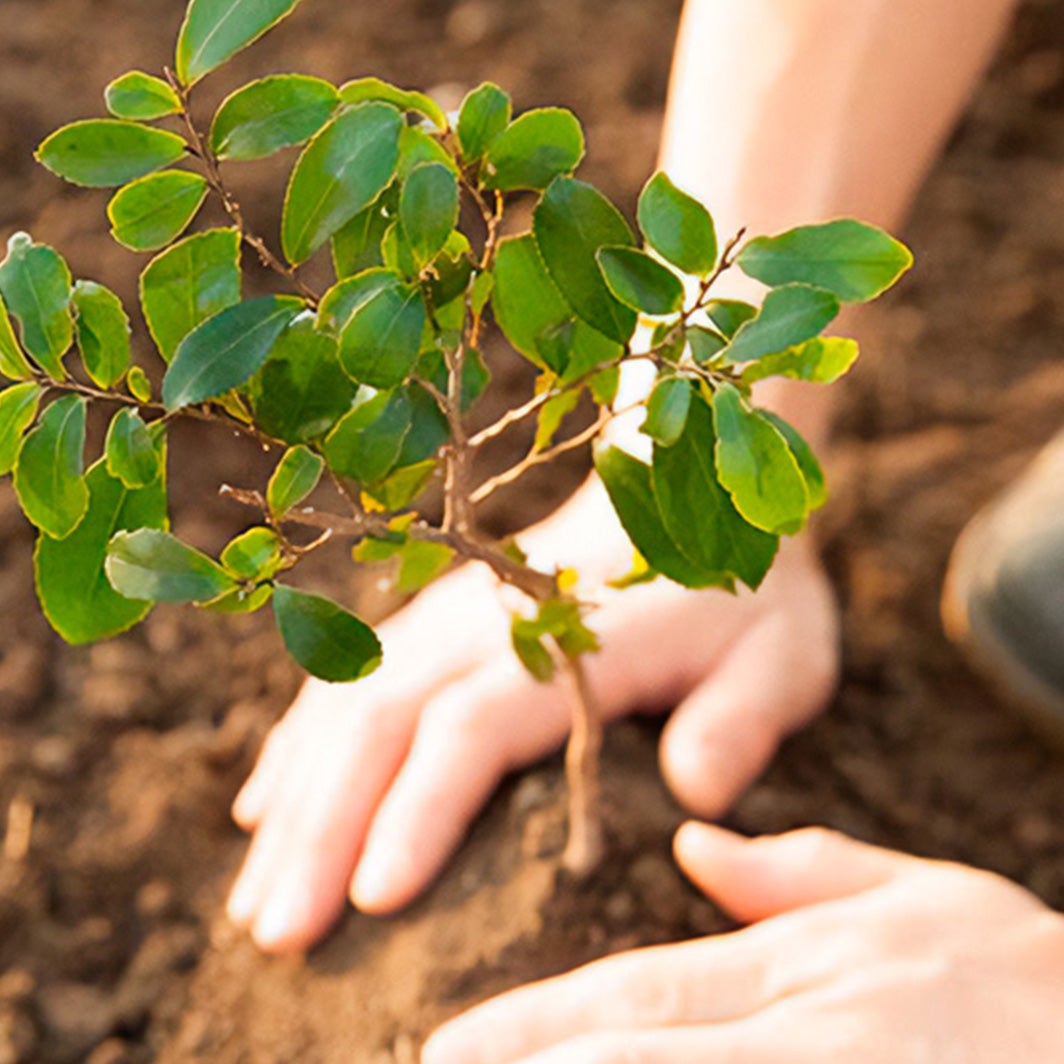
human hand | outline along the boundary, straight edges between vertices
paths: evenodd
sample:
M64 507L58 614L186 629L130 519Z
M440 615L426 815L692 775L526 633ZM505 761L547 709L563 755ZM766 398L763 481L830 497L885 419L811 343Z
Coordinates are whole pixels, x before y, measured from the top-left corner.
M438 871L504 773L555 750L569 731L569 709L564 690L531 681L509 646L509 621L493 577L481 566L467 566L431 587L380 629L386 657L378 672L352 686L309 681L268 738L256 767L234 804L234 817L255 836L228 903L231 919L249 928L258 945L272 951L306 948L325 932L341 911L347 895L364 911L391 912L412 900ZM693 811L708 818L719 814L768 761L781 738L813 715L829 697L837 673L836 613L830 590L810 548L791 541L757 595L689 591L663 580L617 593L604 588L591 622L605 648L588 659L589 676L604 715L610 719L637 708L677 708L662 737L662 768L675 793ZM600 485L593 481L556 515L521 539L527 550L578 569L594 586L624 572L632 553Z
M1010 1064L1064 1060L1064 918L1001 877L952 864L920 860L857 843L831 832L812 829L749 841L718 828L689 823L676 835L675 855L698 887L751 928L730 934L622 954L495 999L440 1028L423 1049L422 1064L756 1064L785 1061L795 1064Z

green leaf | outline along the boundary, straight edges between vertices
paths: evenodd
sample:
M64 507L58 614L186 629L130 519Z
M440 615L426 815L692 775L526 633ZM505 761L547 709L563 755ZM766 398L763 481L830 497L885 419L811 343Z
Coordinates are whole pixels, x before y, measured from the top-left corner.
M369 101L378 101L392 105L402 111L412 111L430 119L441 132L447 130L448 126L447 118L440 106L426 94L413 90L405 90L374 77L365 77L345 83L340 89L340 96L345 104L358 104Z
M0 389L0 476L10 473L15 466L25 432L35 420L43 389L34 382L27 382Z
M876 227L850 219L842 219L822 224L799 227L773 237L760 237L747 242L735 260L746 274L770 286L801 283L832 291L841 302L864 302L875 298L895 283L912 265L912 256L907 247Z
M459 199L457 179L451 170L439 163L424 163L411 170L402 188L399 211L400 223L416 261L422 266L431 261L443 247L458 221Z
M547 401L538 413L536 423L536 432L533 445L534 451L542 451L550 447L565 418L579 405L582 390L575 388L563 392Z
M449 307L453 310L454 316L458 319L456 328L459 333L464 326L465 310L465 296L473 270L473 263L467 237L453 229L441 251L432 263L432 270L427 273L431 301L437 312L436 316L441 322Z
M255 527L237 536L227 544L220 557L221 565L237 580L258 581L271 579L278 571L282 562L280 542L276 533L268 527Z
M738 513L729 495L719 482L714 457L716 438L709 409L699 396L691 404L684 430L679 440L671 447L654 446L652 470L653 491L666 530L680 549L701 571L723 575L732 574L752 588L757 587L769 569L778 545L778 538L752 526Z
M104 286L88 281L78 281L73 290L73 304L76 314L76 329L77 341L87 373L95 384L102 389L109 389L119 381L129 368L131 357L130 322L119 297Z
M407 465L401 463L393 473L380 482L364 489L364 493L374 500L380 507L389 512L395 512L412 503L428 484L436 470L437 464L433 458Z
M62 539L74 530L85 514L89 499L84 477L83 451L85 442L87 401L77 396L67 395L53 402L46 410L35 428L25 436L15 467L14 486L24 513L35 526L56 539Z
M188 237L153 259L140 277L140 296L143 312L152 336L164 360L170 362L181 342L199 325L223 310L238 303L241 296L241 274L239 261L240 237L235 229L214 229Z
M550 636L563 653L572 658L599 649L598 637L583 623L580 603L567 599L555 599L542 604L534 618L514 617L511 627L512 644L522 663L535 679L545 683L554 675L554 659L542 640Z
M109 474L102 459L89 470L86 478L89 500L85 516L76 529L64 539L57 540L43 534L39 537L35 554L37 592L46 617L54 629L69 643L77 645L112 637L132 627L150 611L150 603L136 602L117 594L105 576L104 565L108 543L117 532L145 527L163 529L167 523L166 478L160 477L144 488L131 490Z
M447 545L419 540L410 540L400 549L400 567L396 582L396 590L402 594L411 594L420 590L445 572L455 557L455 551Z
M396 465L406 436L412 427L412 409L408 394L404 388L389 392L380 392L360 403L339 422L324 443L324 455L330 467L337 472L365 484L373 484L384 479Z
M717 386L713 396L713 414L716 433L715 458L719 482L728 492L736 509L751 525L773 534L794 533L803 526L809 507L809 499L804 477L787 442L771 422L746 405L737 389L723 382Z
M717 263L718 245L714 223L708 211L696 200L677 188L665 173L659 171L647 182L639 198L637 216L640 228L650 246L664 258L685 273L701 276L711 273Z
M81 121L62 127L41 143L36 154L37 160L58 176L71 183L86 187L106 188L124 185L181 159L186 154L186 141L176 134L137 123L115 119L96 119Z
M11 380L22 380L33 376L34 370L27 360L16 337L6 305L0 297L0 377L5 377Z
M210 147L219 159L248 160L263 158L285 148L305 143L327 123L340 103L339 93L332 84L319 78L302 75L275 75L251 82L230 95L223 101L214 117L210 133Z
M399 146L399 160L395 175L401 184L415 167L425 163L438 163L448 168L457 178L459 171L457 163L438 139L421 127L404 125L400 131Z
M287 188L282 223L282 245L289 262L295 265L304 261L358 213L371 204L394 176L398 159L401 116L390 104L366 103L341 112L314 137L299 158Z
M379 200L356 215L334 235L331 241L334 269L337 280L343 280L369 269L383 266L381 243L392 222L384 212Z
M684 288L680 279L667 268L639 249L628 247L602 247L596 257L606 283L613 295L628 307L651 316L665 316L679 312L683 306Z
M692 356L697 364L704 365L714 360L719 353L727 347L727 340L720 334L710 329L698 326L690 326L685 332L685 338L691 349Z
M278 518L282 517L306 498L318 484L325 466L324 458L304 446L300 445L289 449L285 452L270 478L267 489L267 502L271 512Z
M836 317L840 308L837 299L828 291L799 284L793 284L772 290L766 297L759 313L739 328L726 351L727 360L736 363L755 361L769 354L774 354L814 337Z
M253 613L265 606L272 598L274 588L270 583L264 583L249 589L246 585L235 588L208 602L199 604L203 608L216 613L232 615L241 615Z
M161 468L160 456L148 428L137 412L129 408L122 408L115 415L110 424L105 443L106 464L110 475L117 478L128 488L140 488L152 483L159 475Z
M344 682L363 678L378 667L383 654L379 641L371 628L358 618L331 600L283 585L276 585L273 604L276 621L286 648L295 660L312 675L330 682Z
M647 404L647 416L640 430L663 446L671 446L677 442L684 430L692 398L692 386L690 381L673 377L661 380L656 384Z
M665 527L653 489L650 468L617 447L599 449L595 455L595 466L621 522L633 544L653 570L686 587L695 588L714 586L731 587L732 579L728 573L703 569L683 553Z
M818 461L808 444L793 426L769 410L762 409L758 412L779 431L786 441L799 466L805 479L809 500L809 510L815 510L823 506L828 496L825 477Z
M457 124L457 134L463 158L467 162L475 162L479 160L508 125L512 114L511 97L494 83L485 82L467 94L461 106Z
M22 344L27 353L54 380L63 380L67 376L61 360L73 341L74 326L70 308L72 278L65 260L51 247L34 243L26 233L16 233L9 239L6 258L0 265L0 295L20 327Z
M278 338L305 305L295 297L263 296L227 308L200 325L182 341L163 380L162 392L163 402L168 410L174 410L218 396L245 383L264 363Z
M540 635L530 631L527 626L529 622L519 617L514 617L511 629L511 636L513 648L523 666L536 681L543 683L551 681L554 675L555 669L553 658L544 644Z
M730 339L742 325L757 315L758 311L757 307L739 300L718 299L709 301L705 307L705 311L712 322L723 335Z
M145 404L151 402L152 396L151 384L145 372L140 366L134 365L130 369L127 375L126 384L130 394L140 402Z
M184 543L166 531L150 528L140 528L133 531L119 531L111 539L107 548L105 571L112 587L126 598L145 601L190 602L205 602L233 589L236 582L211 558Z
M617 343L626 344L635 328L637 314L617 300L609 290L598 266L596 255L600 248L607 246L633 246L634 239L622 215L603 195L590 185L568 177L558 177L548 187L535 211L534 232L537 245L549 273L567 303L580 318Z
M182 84L191 85L252 43L293 11L301 0L191 0L179 35L176 52L176 73Z
M585 150L584 134L579 121L570 111L560 108L544 108L526 112L495 137L487 150L484 165L486 187L503 191L512 191L520 189L544 190L555 177L573 172L583 157Z
M134 251L152 251L168 245L186 229L200 209L208 192L208 183L202 175L179 170L166 170L134 181L120 189L110 201L107 211L113 237L117 242Z
M746 367L742 374L743 384L750 384L770 376L779 376L816 383L832 383L847 373L858 357L859 349L856 340L842 337L817 337L778 353L767 355Z
M161 79L140 71L130 71L111 82L105 89L104 98L108 110L115 118L137 121L150 121L181 112L181 101L171 86Z

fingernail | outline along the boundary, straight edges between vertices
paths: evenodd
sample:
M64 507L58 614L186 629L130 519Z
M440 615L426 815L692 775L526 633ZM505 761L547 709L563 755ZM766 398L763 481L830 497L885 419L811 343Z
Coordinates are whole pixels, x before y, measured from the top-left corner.
M229 896L226 907L227 916L233 923L242 926L246 925L249 921L254 909L255 895L250 883L242 876L234 885Z
M365 852L356 869L351 886L351 899L357 908L369 913L385 911L393 907L397 871L394 852L381 852L371 846Z
M253 937L261 947L266 948L277 945L290 936L293 923L293 907L285 893L269 899L254 925Z

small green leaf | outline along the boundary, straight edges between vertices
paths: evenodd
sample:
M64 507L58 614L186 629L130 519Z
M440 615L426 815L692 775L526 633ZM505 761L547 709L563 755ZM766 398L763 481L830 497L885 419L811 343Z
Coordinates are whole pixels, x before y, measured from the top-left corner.
M684 430L692 397L692 386L690 381L674 377L661 380L657 383L647 403L647 416L640 430L663 446L671 446L677 442Z
M306 498L318 484L325 466L324 458L304 446L295 446L285 452L270 478L267 489L267 502L272 513L278 518L282 517Z
M816 510L824 505L828 496L825 477L818 461L808 444L793 426L769 410L762 409L758 412L779 431L786 441L796 459L804 477L808 493L810 510Z
M229 307L200 325L183 340L163 380L162 392L163 402L169 411L219 396L249 380L265 361L278 337L303 308L302 300L293 297L263 296Z
M481 314L491 297L496 279L491 271L484 270L478 273L471 288L470 297L471 309L476 314Z
M458 221L459 197L457 179L452 171L439 163L423 163L412 170L403 185L400 200L400 223L415 259L422 266L431 261L443 247Z
M251 82L225 98L215 115L210 132L210 147L219 159L248 160L263 158L285 148L305 143L327 123L340 103L339 93L333 85L319 78L302 75L275 75Z
M321 130L304 150L295 167L286 193L282 224L282 245L288 261L295 265L307 259L349 221L372 203L394 176L398 159L402 117L393 106L370 102L342 111Z
M107 188L121 186L171 164L182 158L186 152L186 141L176 134L137 123L115 119L95 119L76 122L61 128L46 139L37 150L36 157L45 167L68 182L85 187Z
M563 653L570 658L599 649L598 637L583 623L580 603L566 599L555 599L542 604L534 618L514 617L511 627L512 642L519 658L533 677L542 682L550 680L554 673L554 661L543 640L550 636Z
M603 247L597 253L597 260L607 285L612 294L628 307L650 316L664 316L676 313L683 308L684 288L680 279L667 268L641 250L629 247Z
M69 643L77 645L111 637L129 629L150 611L150 603L136 602L117 594L105 576L104 565L108 543L117 532L147 527L162 529L167 525L165 477L160 477L144 488L129 490L118 479L111 477L102 458L89 471L86 478L89 500L87 511L79 526L63 540L57 540L43 534L39 537L35 554L37 592L46 617L54 629Z
M636 313L618 301L609 290L598 266L597 253L604 246L634 246L634 239L623 217L614 205L592 186L569 177L558 177L548 187L535 211L534 232L537 245L549 273L564 298L574 312L590 325L617 343L626 344L635 330Z
M911 267L913 259L908 248L878 228L850 219L842 219L818 225L803 226L773 237L760 237L747 242L735 260L746 274L770 286L801 283L832 291L841 302L863 302L873 299L890 287Z
M345 83L340 89L340 96L344 103L353 105L369 101L377 101L387 103L403 111L412 111L430 119L440 132L446 131L448 127L446 115L437 103L424 93L413 90L405 90L374 77L365 77Z
M69 394L53 402L45 411L36 427L25 436L15 467L14 486L24 513L35 526L54 538L62 539L73 531L84 516L89 502L89 495L84 478L83 452L85 442L87 401Z
M159 475L161 469L160 456L148 428L136 411L123 407L116 413L109 426L105 444L106 464L110 475L119 479L125 487L132 489L143 487L153 482Z
M141 528L134 531L119 531L111 539L107 548L105 571L112 587L126 598L145 601L190 602L205 602L233 589L236 582L212 559L165 531L149 528Z
M400 567L396 582L396 590L403 594L411 594L420 590L445 572L455 557L455 551L447 545L419 540L409 540L400 550Z
M364 488L364 492L386 511L395 512L411 504L426 487L437 469L437 463L433 458L406 465L400 463L393 473L377 484Z
M13 385L0 390L0 476L10 473L15 466L25 433L35 419L43 389L33 381Z
M6 305L0 297L0 377L5 377L11 380L23 380L33 376L34 370L27 360L16 337Z
M520 189L544 190L556 176L573 173L585 153L584 133L579 122L570 111L560 108L545 108L526 112L495 137L487 150L484 165L486 187L503 191L512 191Z
M180 31L176 52L176 73L183 84L191 85L252 43L292 12L301 0L191 0Z
M65 260L51 247L34 243L26 233L16 233L9 239L6 258L0 265L0 295L20 327L22 344L27 353L52 379L62 380L67 377L61 359L73 342L74 326L70 306L72 278Z
M384 479L396 465L405 439L412 426L412 410L409 396L404 388L389 392L380 392L360 403L341 419L325 441L323 453L331 469L370 486Z
M237 536L227 544L220 557L221 564L235 579L247 581L258 581L271 579L278 571L282 562L280 542L276 533L268 527L255 527Z
M809 507L809 498L804 477L786 440L771 422L746 405L737 389L727 384L719 384L713 394L713 414L716 433L715 458L719 481L728 492L736 509L751 525L773 534L792 534L803 526Z
M767 355L746 367L742 374L743 384L750 384L771 376L779 376L816 383L832 383L847 373L858 357L859 349L856 340L842 337L816 337L801 344L778 353Z
M393 223L382 208L381 203L377 200L353 218L334 234L331 241L334 269L337 280L343 280L369 269L383 266L384 262L381 250L381 245L386 232Z
M547 401L537 415L536 430L533 446L535 451L543 451L550 447L565 418L579 405L582 390L574 388L563 392Z
M396 177L400 183L404 182L414 168L425 163L438 163L448 168L457 177L460 171L454 158L436 137L426 131L423 127L404 125L400 131L399 146L399 160L396 172Z
M457 124L457 134L463 157L466 162L475 162L479 160L508 125L512 114L511 97L494 83L486 82L470 92L462 103Z
M274 589L270 583L264 583L249 589L245 586L240 586L231 590L208 602L198 604L203 608L215 613L231 615L243 615L255 612L271 601Z
M76 329L77 341L87 373L95 384L102 389L109 389L119 381L129 368L131 357L130 322L119 297L104 286L88 281L79 281L73 289L73 304L76 314Z
M211 230L188 237L153 259L142 273L140 281L140 299L147 325L165 362L171 361L181 342L199 325L223 310L238 303L241 296L241 274L239 261L240 239L236 229Z
M704 365L714 360L719 353L727 347L727 341L724 336L710 329L698 326L687 327L685 338L691 349L691 354L697 364Z
M181 101L171 86L161 79L140 71L130 71L113 81L106 87L104 95L108 111L116 118L137 121L149 121L180 113Z
M677 188L665 173L659 172L648 181L640 196L637 211L639 225L650 246L668 261L686 273L701 276L709 274L716 265L718 249L715 227L709 212L699 202Z
M152 390L150 381L145 372L140 366L133 365L128 372L126 380L127 387L131 395L140 402L146 404L152 401Z
M276 585L273 606L276 621L286 648L295 660L312 675L330 682L345 682L362 678L377 668L382 658L382 648L372 629L357 617L329 599L282 585Z
M837 299L827 291L800 284L792 284L775 289L768 293L758 315L739 327L726 351L728 360L735 363L755 361L769 354L774 354L814 337L836 317L840 309Z
M511 636L513 648L523 666L536 681L543 683L551 681L555 671L554 661L539 635L531 632L527 629L528 622L521 618L515 616L511 629Z
M757 307L739 300L718 299L709 301L705 307L707 315L720 332L727 338L733 337L739 328L748 321L756 316L758 312Z
M208 192L207 180L200 175L180 170L165 170L134 181L120 189L110 201L107 211L113 237L117 242L134 251L152 251L168 245L186 229L200 209Z

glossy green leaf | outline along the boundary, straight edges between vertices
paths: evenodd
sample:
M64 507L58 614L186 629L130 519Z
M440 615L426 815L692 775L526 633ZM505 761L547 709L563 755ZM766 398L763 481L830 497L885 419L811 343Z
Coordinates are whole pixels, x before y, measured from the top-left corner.
M760 237L747 242L735 260L745 273L770 286L802 283L830 291L842 302L863 302L874 298L890 287L911 267L913 259L907 247L876 227L850 219L842 219L822 224L799 227L773 237Z
M301 0L191 0L180 31L176 51L176 74L183 84L191 85L249 45L292 12Z
M327 598L305 592L283 585L276 585L273 601L275 618L287 650L298 663L312 675L330 682L347 682L366 676L380 665L382 651L379 641L371 628L353 614Z
M162 395L165 408L172 410L213 398L248 381L266 360L279 336L303 308L303 302L295 297L263 296L227 308L197 327L182 341L163 380Z
M8 241L6 258L0 265L0 296L19 326L23 348L52 379L63 380L67 376L61 359L73 342L74 326L70 306L72 278L65 260L51 247L34 243L26 233L16 233Z
M447 119L441 107L427 95L419 91L402 89L375 77L365 77L344 83L340 90L340 96L344 103L353 105L371 101L377 101L389 104L403 111L412 111L430 119L439 131L445 131L448 127Z
M655 386L648 401L646 418L640 430L663 446L672 446L680 438L685 426L692 398L692 385L690 381L676 377L660 380Z
M688 274L704 276L712 272L716 265L718 246L714 223L708 211L699 202L676 187L665 173L659 171L645 185L638 202L637 215L640 228L650 246L669 262Z
M418 383L412 381L403 386L411 405L411 428L404 440L397 462L397 468L412 466L438 456L439 449L450 439L450 426L434 398Z
M426 307L418 286L404 284L393 275L387 275L387 281L380 278L366 279L367 297L359 302L348 318L340 334L340 356L342 364L352 379L377 388L390 388L403 382L416 365L426 318Z
M333 85L321 78L290 74L266 77L247 84L226 98L215 115L210 132L210 147L219 159L248 160L266 157L282 149L304 143L316 134L329 120L340 103L339 93Z
M0 389L0 476L10 473L15 465L24 435L35 420L43 389L34 382L25 382Z
M241 297L240 238L235 229L215 229L187 237L152 260L140 277L140 299L145 318L153 338L164 360L170 362L181 342L199 325L223 310L238 303Z
M536 432L532 448L537 451L542 451L551 446L566 417L579 405L582 390L574 388L563 392L547 401L537 414Z
M708 302L705 307L707 315L722 335L730 339L744 323L757 316L758 308L744 301L723 299L716 299Z
M486 152L484 163L485 187L504 191L545 189L556 176L573 173L585 153L584 135L579 120L569 111L560 107L531 110L520 116L493 139Z
M685 338L690 347L692 356L697 364L704 365L714 360L718 354L726 348L727 342L724 336L710 329L698 326L692 326L685 331Z
M400 464L388 477L374 485L364 488L364 493L372 498L380 507L390 512L395 512L411 504L426 488L437 469L437 462L431 458L408 465Z
M509 124L512 113L511 97L494 83L486 82L470 92L465 98L460 109L457 125L457 134L463 157L467 162L474 162L480 159Z
M403 442L412 425L412 409L408 394L403 388L390 392L380 392L360 403L339 422L324 443L324 455L332 470L366 484L373 484L384 479L397 463Z
M180 113L181 102L176 92L167 82L140 71L130 71L111 82L105 89L104 97L108 111L117 118L135 121L149 121Z
M340 112L313 138L298 160L286 192L282 224L282 245L289 262L298 264L306 260L344 225L373 202L394 176L397 164L402 117L394 107L380 103L365 103Z
M238 580L270 580L278 571L281 565L281 546L277 535L272 529L265 527L255 527L239 535L229 542L223 550L220 559L223 568Z
M401 184L414 168L425 163L438 163L448 168L457 177L459 173L458 164L439 139L420 126L404 125L400 131L399 146L399 160L395 175Z
M677 313L683 308L684 288L680 279L670 270L641 250L629 247L603 247L597 253L597 260L608 288L617 299L634 310L650 316L664 316Z
M758 412L773 425L785 439L800 468L805 479L809 500L809 510L815 510L824 505L828 496L825 476L817 459L808 444L793 426L771 411L762 409Z
M153 251L168 245L184 231L198 212L208 194L207 180L199 174L178 170L167 170L141 178L124 186L110 201L107 211L112 235L117 242L134 251Z
M131 359L131 332L130 321L118 296L106 287L90 281L78 281L73 290L73 304L76 314L75 326L78 345L86 371L94 383L103 390L114 386L128 370Z
M243 615L255 612L271 601L274 589L271 584L265 583L249 588L243 585L233 589L208 602L198 604L203 608L212 612L229 615Z
M182 158L186 152L186 141L179 135L133 122L116 119L95 119L76 122L61 128L46 139L37 150L36 157L45 167L68 182L87 187L109 188L121 186L171 164Z
M436 318L447 328L443 320L449 308L457 320L456 330L460 333L464 325L465 311L465 296L474 267L467 236L453 229L441 250L432 263L432 269L427 271L428 287L432 304L437 309Z
M410 540L401 548L399 573L396 579L396 590L402 594L412 594L422 589L446 571L455 557L455 551L447 545L419 540Z
M767 355L746 367L742 374L743 383L750 384L770 376L779 376L816 383L832 383L847 373L859 356L859 347L855 340L842 337L816 337L801 344L778 353Z
M67 642L77 645L112 637L132 627L150 611L150 603L131 600L117 593L106 578L104 567L108 544L116 533L144 527L162 529L167 525L167 504L165 478L161 476L144 488L130 490L108 473L105 462L101 459L88 472L86 478L89 500L85 516L76 529L64 539L57 540L43 534L39 537L35 554L37 592L45 615L52 626Z
M0 297L0 377L5 377L11 380L24 380L34 375L33 367L29 364L16 336L6 305Z
M105 570L112 587L126 598L145 601L190 602L208 601L234 588L236 582L219 565L206 555L184 543L169 533L159 529L141 528L116 533L108 543Z
M160 456L149 430L137 412L129 408L122 408L115 415L110 424L105 443L105 453L107 468L110 475L119 479L126 488L140 488L152 483L159 475L161 469Z
M459 199L457 179L451 170L439 163L425 163L414 168L404 182L400 199L400 223L416 261L421 265L428 263L440 252L458 221Z
M20 505L27 518L39 529L57 539L62 539L74 530L85 514L90 499L84 478L83 454L86 432L86 400L73 394L57 399L45 410L38 423L24 438L15 469L14 484Z
M800 284L793 284L775 289L768 293L757 316L740 326L726 351L727 358L734 363L750 362L799 344L815 336L835 318L840 308L837 299L827 291Z
M369 269L383 266L384 262L381 250L381 244L386 232L393 223L391 219L385 214L379 201L375 202L359 213L335 233L331 242L334 269L337 280L343 280Z
M607 246L634 246L634 239L622 215L603 195L590 185L571 178L558 177L547 189L535 211L534 232L537 245L550 275L573 311L595 329L620 344L627 344L635 327L637 314L617 300L609 290L598 266L597 255L600 248Z
M715 459L719 481L728 492L737 510L751 525L773 534L794 533L803 526L809 507L809 499L804 477L787 442L773 424L747 405L736 388L720 383L713 394L713 413L716 436Z
M131 395L142 403L149 403L152 399L152 392L151 383L145 372L140 366L134 365L130 369L127 375L126 384Z
M324 458L304 446L295 446L285 452L270 478L267 489L267 502L272 513L278 517L282 517L306 498L318 484L325 467Z
M714 455L716 439L710 411L700 397L691 403L684 431L679 440L671 447L655 445L652 466L653 491L664 526L683 554L703 572L734 576L755 589L767 573L778 546L778 538L752 526L737 511L729 495L719 482Z

